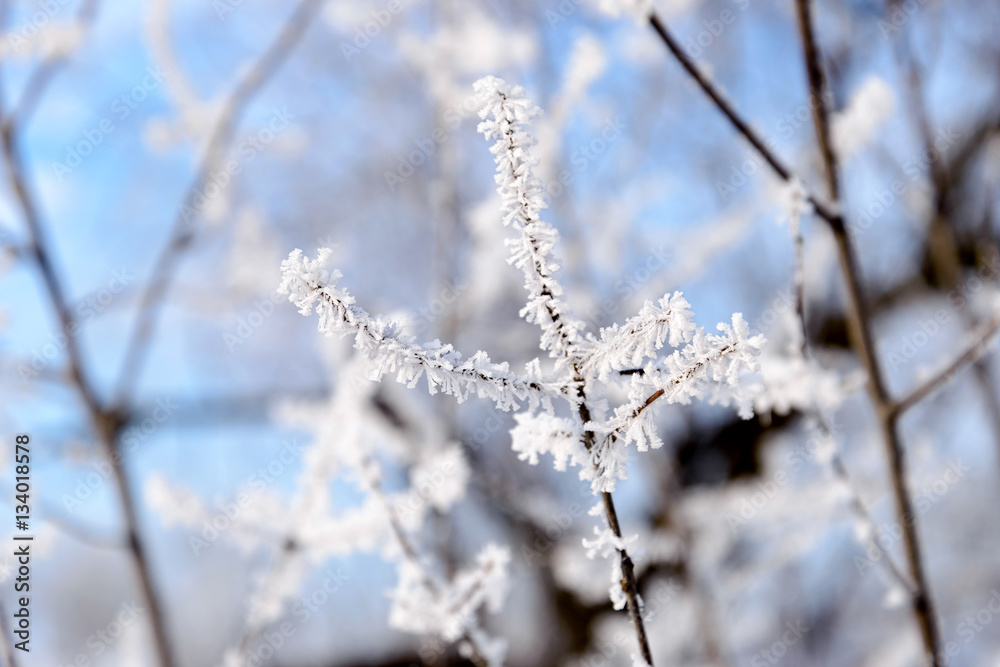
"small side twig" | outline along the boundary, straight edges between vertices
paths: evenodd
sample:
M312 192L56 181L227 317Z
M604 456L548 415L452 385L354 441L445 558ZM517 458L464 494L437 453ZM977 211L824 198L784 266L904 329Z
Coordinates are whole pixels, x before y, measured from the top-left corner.
M967 367L980 360L1000 331L1000 316L996 316L982 327L974 335L974 342L961 354L949 364L931 377L894 403L893 408L897 414L902 414L944 386L948 381Z

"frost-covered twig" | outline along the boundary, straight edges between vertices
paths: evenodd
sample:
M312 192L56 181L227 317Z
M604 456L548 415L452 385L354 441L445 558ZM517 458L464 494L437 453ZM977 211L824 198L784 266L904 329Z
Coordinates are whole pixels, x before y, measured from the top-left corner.
M711 402L737 405L742 416L747 417L751 414L751 392L741 390L738 383L740 373L757 371L756 353L763 347L764 337L760 334L750 337L748 325L739 313L733 316L732 325L719 324L721 335L706 334L698 329L690 343L666 358L659 364L649 364L639 373L632 373L631 401L617 408L606 428L609 438L622 440L625 444L634 443L640 451L660 447L662 443L656 434L649 408L662 397L668 403L688 404L695 397L701 397L708 391Z
M510 263L523 271L528 302L520 314L530 323L536 323L542 330L541 348L560 360L565 359L574 362L574 347L583 328L582 322L568 316L560 299L563 289L554 275L558 267L550 254L558 239L558 233L539 217L541 210L546 207L542 186L533 170L539 160L530 152L536 141L523 127L542 112L526 98L522 87L510 85L497 77L488 76L476 82L474 88L481 105L479 131L488 139L498 139L491 147L497 167L495 178L502 203L503 223L519 231L518 238L505 241L511 251Z
M406 337L395 323L370 314L355 304L352 296L336 285L341 275L338 271L328 272L329 249L321 249L316 259L309 260L297 248L282 264L283 279L278 291L287 295L304 316L315 310L320 318L318 329L325 334L354 335L355 348L376 362L370 379L378 381L388 373L396 373L396 380L412 389L425 374L431 395L440 390L462 402L472 395L491 399L500 409L509 410L522 400L534 407L560 393L537 377L513 374L506 363L493 364L485 352L480 351L465 361L452 346L436 341L426 344L418 344Z
M599 338L590 337L589 344L591 348L583 369L586 376L606 381L611 373L620 373L622 369L642 365L645 360L655 358L665 342L676 348L682 343L690 341L696 330L690 306L681 293L677 292L672 295L666 295L656 304L647 301L636 316L628 319L621 325L616 324L601 330Z
M482 102L479 130L488 139L495 136L498 141L491 147L497 166L496 182L503 202L504 224L512 223L519 233L518 238L506 241L512 252L510 262L524 272L528 303L520 313L527 321L536 323L542 330L541 347L557 358L557 367L572 371L572 381L577 384L576 410L582 423L581 444L592 457L592 466L599 478L609 464L602 464L594 433L590 428L592 413L587 401L586 377L581 372L582 361L578 347L582 322L567 317L558 298L563 291L553 275L557 267L548 256L558 237L554 229L539 219L539 212L545 205L540 184L531 171L538 159L529 152L535 140L521 127L541 112L526 98L522 87L512 86L495 77L486 77L476 82L475 89ZM607 521L617 549L621 576L621 589L630 614L643 661L652 666L652 656L641 613L641 602L632 561L627 552L610 489L603 489L601 495ZM583 469L589 474L591 465Z

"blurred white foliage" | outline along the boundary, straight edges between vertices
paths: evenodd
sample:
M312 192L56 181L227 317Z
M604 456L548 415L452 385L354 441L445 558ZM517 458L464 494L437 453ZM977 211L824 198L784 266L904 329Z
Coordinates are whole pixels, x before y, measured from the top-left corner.
M77 20L50 21L28 33L24 28L10 31L0 37L0 60L28 59L37 57L44 61L58 60L71 55L80 47L85 36L85 27Z
M227 261L226 279L235 293L250 297L273 293L274 286L281 278L277 267L281 259L276 248L276 240L265 224L262 213L251 205L240 207L233 224L233 242Z
M840 407L847 395L851 393L859 383L858 379L844 380L838 372L826 369L814 362L794 353L784 353L767 347L760 356L761 390L754 396L754 411L758 414L768 414L787 415L793 410L808 414L814 411L829 413ZM859 381L863 383L863 374Z
M601 11L612 17L631 16L640 24L646 21L653 9L653 4L652 0L599 0L599 7Z
M583 539L582 544L586 551L587 557L591 559L598 557L604 559L612 558L611 577L611 583L608 590L614 609L619 610L624 609L627 603L627 599L621 583L621 553L638 540L638 536L634 535L627 538L619 538L608 528L600 528L595 527L594 531L597 536L593 539Z
M178 61L170 27L174 0L149 0L146 24L146 38L153 58L164 74L164 88L167 98L175 108L175 115L169 118L160 117L149 120L145 132L145 140L151 148L162 151L181 143L193 143L199 154L203 151L209 135L223 109L219 101L205 101L200 97Z
M268 489L241 488L240 494L253 498L231 517L225 536L245 549L270 547L278 552L273 567L259 573L248 607L246 636L252 639L268 624L280 619L312 569L332 557L359 552L378 552L397 565L399 580L390 597L393 603L388 620L391 626L404 631L471 643L476 653L495 665L501 665L506 646L492 639L477 627L476 615L481 606L496 612L504 598L509 554L507 548L486 544L473 565L448 578L432 556L419 552L413 536L419 533L431 509L445 514L464 497L470 470L460 447L424 441L416 448L371 405L377 385L365 379L371 362L358 354L341 371L339 385L328 400L316 402L288 402L278 407L278 418L292 427L312 432L315 440L302 453L303 464L292 499L286 501ZM146 486L146 500L169 524L178 523L199 530L217 514L208 510L197 496L183 489L171 487L162 477L153 475ZM382 460L392 461L409 471L410 486L391 493L382 489ZM339 509L334 506L332 483L351 482L367 495L359 505ZM231 648L224 658L224 665L244 665L240 648Z
M832 116L832 131L834 147L839 158L846 161L858 155L874 138L883 125L892 115L896 105L895 95L889 85L879 76L872 74L861 83L852 95L846 107Z

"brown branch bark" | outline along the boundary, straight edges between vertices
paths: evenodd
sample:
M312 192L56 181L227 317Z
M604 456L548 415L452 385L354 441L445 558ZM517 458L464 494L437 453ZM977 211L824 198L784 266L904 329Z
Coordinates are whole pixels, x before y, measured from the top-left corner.
M915 586L911 596L911 605L919 626L925 651L933 665L937 665L940 652L940 637L937 626L936 610L932 600L913 509L905 460L906 452L899 433L898 412L885 384L873 342L871 317L863 292L860 266L853 245L844 225L833 229L843 272L847 281L849 301L849 326L854 345L869 376L868 388L886 445L897 509L902 521L904 545L909 568ZM832 146L827 105L821 93L826 87L819 50L815 39L810 0L796 0L796 11L811 92L814 122L830 199L838 208L841 198L837 161Z
M912 598L912 607L920 627L922 640L932 663L937 667L940 641L936 625L935 610L930 598L912 505L905 475L905 453L898 432L898 410L889 395L880 370L872 342L871 320L862 289L860 267L843 217L839 210L840 186L829 131L826 105L822 98L825 82L812 29L812 24L807 0L796 0L814 111L814 117L831 205L809 193L808 199L818 215L826 221L834 235L842 270L846 279L849 304L849 327L853 347L869 377L869 392L888 451L894 494L898 510L903 519L905 552L917 589ZM712 82L683 51L680 45L654 12L650 18L650 24L674 56L741 135L748 140L782 180L792 181L794 174L768 147Z
M154 584L150 565L138 533L138 521L133 494L129 487L123 459L117 448L117 439L124 422L119 413L104 408L95 392L85 368L77 337L78 332L53 262L38 208L29 188L17 141L18 117L8 117L0 133L0 139L11 185L24 217L30 241L31 253L42 275L42 279L66 342L70 378L83 402L106 457L112 462L113 480L123 512L128 550L147 607L154 638L154 647L160 667L173 667L175 664L159 597Z
M70 378L82 399L106 457L112 462L113 480L121 505L126 532L125 540L147 608L154 637L154 650L160 667L174 667L175 661L161 602L154 583L150 563L139 535L139 522L134 494L130 486L123 458L118 448L119 437L126 422L127 404L146 349L151 329L151 311L162 295L177 252L187 244L187 233L182 229L184 217L178 214L178 228L170 245L154 271L154 279L144 295L136 329L127 348L125 365L114 405L109 408L104 407L90 380L76 336L78 332L54 264L38 207L28 185L28 177L21 159L18 143L18 130L28 119L63 61L52 61L43 64L33 73L17 107L3 117L0 140L12 190L24 216L29 238L27 253L37 264L46 290L65 338ZM215 157L221 153L245 104L275 70L301 35L323 0L304 0L297 8L277 41L243 80L229 101L206 154ZM96 10L96 0L85 0L77 18L89 26ZM215 163L206 159L203 163L194 187L187 197L202 183Z
M18 142L18 129L28 121L35 106L60 65L61 60L42 64L33 74L18 106L3 118L0 141L11 187L23 215L29 238L28 253L38 266L43 283L65 339L71 381L80 395L105 454L113 463L113 480L123 511L128 550L147 607L154 638L154 650L161 667L171 667L175 664L159 597L154 584L151 569L138 534L138 522L133 498L116 444L122 421L115 413L104 409L87 375L77 337L76 326L53 262L39 209L29 187L27 173L21 158ZM88 0L82 7L79 18L87 25L92 21L96 3Z

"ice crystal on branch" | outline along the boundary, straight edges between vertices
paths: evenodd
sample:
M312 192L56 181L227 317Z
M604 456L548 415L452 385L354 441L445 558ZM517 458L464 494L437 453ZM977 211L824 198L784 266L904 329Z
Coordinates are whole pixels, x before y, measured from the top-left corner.
M611 373L618 373L623 370L642 366L645 359L655 359L665 341L674 348L690 340L696 329L692 322L692 315L689 304L678 291L672 295L666 295L656 304L646 301L638 314L621 325L616 324L601 330L599 339L591 338L592 350L584 367L588 374L597 376L601 381L606 381Z
M515 415L516 427L511 431L512 445L520 460L525 460L532 465L538 465L539 455L550 454L554 457L555 470L565 471L568 465L587 467L590 462L590 455L581 443L583 434L577 422L543 413L537 414L522 413Z
M530 151L536 142L523 126L541 114L540 110L526 99L523 87L510 85L498 78L490 76L475 82L474 88L481 105L479 131L488 139L497 138L491 149L497 166L495 179L502 202L503 223L514 227L519 237L505 241L511 251L510 263L523 271L529 301L520 313L528 322L536 324L542 328L541 347L559 360L572 358L571 346L577 342L583 326L578 320L568 318L560 298L564 291L554 276L558 266L550 255L559 238L557 232L539 216L545 206L542 184L532 171L539 161Z
M485 352L480 351L465 361L452 346L436 341L421 345L405 337L396 323L371 315L355 304L354 297L335 285L341 276L339 271L328 272L326 266L330 256L329 249L321 249L316 259L310 260L297 249L282 264L283 279L279 287L279 293L287 294L303 315L309 315L314 309L320 317L319 330L326 334L355 334L355 348L376 362L371 379L379 382L386 374L395 373L397 381L411 388L425 375L431 395L440 391L453 396L461 402L474 395L492 400L503 410L509 410L521 401L528 401L534 408L540 400L558 392L535 378L512 373L507 363L493 364Z
M640 451L661 446L652 418L651 406L656 402L688 404L693 398L706 399L713 403L736 406L741 416L748 419L752 414L752 404L757 388L739 383L742 373L758 371L759 367L757 356L765 341L762 335L750 336L748 326L740 313L733 314L732 325L721 323L716 326L722 334L707 334L699 328L695 329L689 343L657 363L651 362L638 372L631 374L630 402L618 407L604 429L611 440L621 438L627 443L634 443Z

